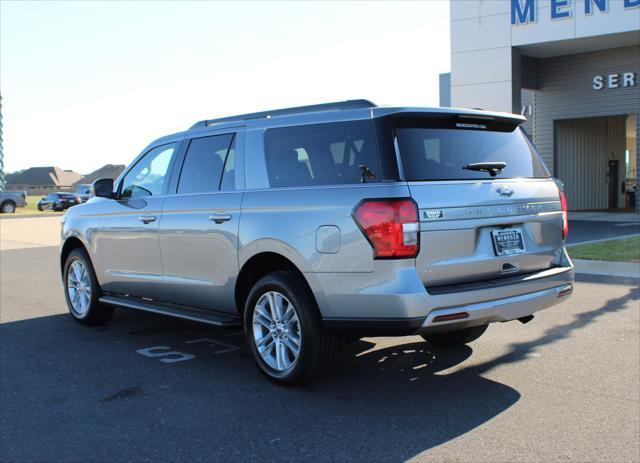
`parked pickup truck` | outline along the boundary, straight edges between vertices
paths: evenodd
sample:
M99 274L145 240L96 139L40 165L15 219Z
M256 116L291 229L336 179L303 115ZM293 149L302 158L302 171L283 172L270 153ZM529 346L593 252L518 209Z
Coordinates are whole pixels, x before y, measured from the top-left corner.
M14 213L17 207L24 207L28 204L26 199L27 195L25 191L2 191L0 194L0 213Z

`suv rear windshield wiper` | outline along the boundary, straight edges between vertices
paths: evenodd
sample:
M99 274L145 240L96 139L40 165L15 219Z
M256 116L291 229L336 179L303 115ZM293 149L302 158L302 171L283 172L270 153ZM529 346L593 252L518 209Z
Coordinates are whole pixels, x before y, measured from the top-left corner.
M464 166L461 168L468 170L487 172L493 177L494 177L499 173L506 167L507 163L505 162L483 162L479 163L471 163Z

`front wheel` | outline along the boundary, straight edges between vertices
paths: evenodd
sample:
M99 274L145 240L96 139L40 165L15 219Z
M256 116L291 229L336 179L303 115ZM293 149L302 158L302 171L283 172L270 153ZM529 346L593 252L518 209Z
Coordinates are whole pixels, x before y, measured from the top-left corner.
M441 333L428 334L422 335L423 339L432 344L440 346L459 346L467 344L474 341L484 334L488 327L488 324Z
M278 384L289 386L298 386L307 382L324 369L331 361L340 341L325 332L317 306L297 275L291 272L274 272L262 278L254 285L245 304L244 317L245 334L253 356L261 372L269 379Z
M112 306L106 306L99 302L100 293L100 289L89 257L83 249L77 248L70 253L66 260L64 268L64 285L66 301L70 312L74 319L84 324L91 325L96 325L104 323L112 316L114 309Z

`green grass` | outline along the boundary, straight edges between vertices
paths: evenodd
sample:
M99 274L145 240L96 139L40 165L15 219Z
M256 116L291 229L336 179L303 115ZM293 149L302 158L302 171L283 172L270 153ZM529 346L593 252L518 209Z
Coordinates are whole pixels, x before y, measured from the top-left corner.
M640 262L640 237L628 238L589 244L570 246L567 249L570 256L575 259L628 262Z

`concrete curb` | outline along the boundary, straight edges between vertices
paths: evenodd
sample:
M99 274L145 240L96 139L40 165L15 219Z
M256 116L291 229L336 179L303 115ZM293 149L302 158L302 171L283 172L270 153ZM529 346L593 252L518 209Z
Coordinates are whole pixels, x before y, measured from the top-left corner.
M576 259L572 259L575 266L576 273L581 274L601 275L632 278L640 279L640 263L617 262L601 261Z

